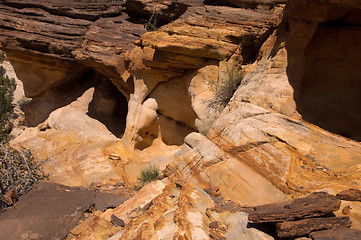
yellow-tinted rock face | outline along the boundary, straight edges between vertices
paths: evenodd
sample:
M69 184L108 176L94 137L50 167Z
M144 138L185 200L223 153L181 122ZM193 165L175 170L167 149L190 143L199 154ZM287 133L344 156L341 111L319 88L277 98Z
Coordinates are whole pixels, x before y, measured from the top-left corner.
M28 5L1 3L0 32L0 47L9 52L9 57L33 102L29 107L28 120L35 126L42 121L45 127L27 129L11 144L31 148L41 160L49 159L44 166L52 181L70 185L87 185L123 181L129 186L136 184L142 168L148 165L160 168L160 179L147 185L135 196L122 205L107 211L93 221L94 231L89 228L78 234L85 239L115 235L110 239L241 239L271 239L273 237L248 226L245 212L255 205L282 202L316 191L326 191L332 194L352 188L361 189L360 101L361 37L360 6L354 1L289 0L286 5L283 1L264 0L184 1L160 1L129 0L123 5L115 1L96 1L93 13L84 13L82 6L88 1L63 1L75 5L76 12L57 12L59 2L35 4L32 0L27 0ZM229 83L234 71L242 80L231 98L223 105L213 105L218 97L216 84ZM336 216L349 215L355 229L361 226L360 203L344 201ZM49 34L42 28L27 31L13 22L37 26L49 18ZM116 235L109 223L113 214L127 224ZM64 37L76 33L68 29L69 18L80 19L75 28L79 30L74 40ZM58 21L64 34L53 36L58 28L50 22ZM54 38L52 48L43 48L50 38ZM143 25L153 25L153 31L146 32ZM39 45L23 44L35 38ZM62 104L54 104L61 95ZM19 37L14 29L23 31ZM26 11L32 12L21 20ZM153 20L158 16L158 26Z

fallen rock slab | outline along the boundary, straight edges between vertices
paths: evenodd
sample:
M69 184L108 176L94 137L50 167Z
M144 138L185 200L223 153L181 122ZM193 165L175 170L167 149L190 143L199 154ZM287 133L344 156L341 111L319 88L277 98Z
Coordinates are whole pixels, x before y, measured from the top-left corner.
M103 211L107 210L109 208L113 208L117 207L122 204L127 200L130 198L130 197L118 195L119 194L105 193L101 192L97 192L95 196L94 202L95 206L94 206L96 210Z
M361 191L357 189L351 189L340 192L336 196L337 198L342 200L353 201L361 201Z
M281 204L270 204L254 207L254 211L249 213L249 220L254 223L287 221L305 218L317 217L327 215L339 209L341 201L334 196L329 194L325 192L317 192L313 193L307 197L297 199L292 202L285 203Z
M145 185L139 192L139 193L126 201L121 205L113 209L109 209L103 213L100 217L108 221L111 221L112 215L120 219L126 223L132 218L142 213L153 199L162 194L165 184L158 180Z
M0 215L0 239L8 240L31 239L63 239L79 220L85 212L93 203L95 191L86 189L69 187L58 184L42 182L35 185L31 191L25 195L21 197L14 207L10 207L4 213Z
M277 223L277 232L278 236L282 238L291 237L306 236L313 231L321 230L325 230L333 228L344 227L351 227L351 222L349 217L328 217L326 218L314 218L304 219L296 221L289 221Z
M332 229L314 232L310 234L311 238L314 240L360 240L361 238L361 231L356 229L346 228L334 228L336 229Z

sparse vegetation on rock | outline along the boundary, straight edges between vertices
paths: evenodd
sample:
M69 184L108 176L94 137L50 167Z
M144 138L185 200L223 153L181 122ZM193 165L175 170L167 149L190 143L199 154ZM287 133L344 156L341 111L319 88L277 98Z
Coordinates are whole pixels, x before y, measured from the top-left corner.
M16 199L17 198L22 195L29 191L34 183L40 180L46 179L47 177L41 169L41 164L36 161L30 150L26 149L19 151L11 147L6 143L0 144L0 188L1 192L0 203L0 208L1 210L5 209L7 205L13 205ZM8 199L9 192L14 192L14 199Z
M142 170L140 178L143 183L150 182L151 182L157 179L159 175L159 169L153 166L149 166L143 169Z
M49 158L44 167L51 176L52 182L75 186L95 187L93 195L78 194L69 196L95 203L93 207L71 208L62 219L72 220L85 211L84 217L77 218L79 225L71 230L61 227L70 239L272 239L305 237L316 239L346 236L350 239L361 240L360 233L353 231L361 226L361 211L359 197L361 168L360 117L359 66L361 53L359 10L354 1L288 0L228 1L88 0L43 1L39 0L0 0L0 47L6 50L16 72L23 84L26 95L32 98L32 103L26 106L26 123L35 127L26 129L11 143L18 147L30 148L42 162ZM38 186L34 186L30 192L0 217L0 225L5 229L17 229L18 224L28 226L34 223L47 230L55 224L48 219L56 217L44 206L42 215L30 206L41 204L34 193ZM119 189L118 182L124 180L124 186L133 196L121 205L113 202L98 208L98 193L121 194L126 189ZM32 229L7 233L0 228L0 239L20 239L43 234ZM37 214L40 220L21 213L24 198L31 200L28 208ZM56 195L72 194L73 188L55 187ZM53 195L46 193L38 197L54 204ZM319 191L339 192L337 199ZM7 196L11 199L16 193L10 186ZM5 219L12 211L18 217ZM50 234L47 238L67 239ZM306 197L310 192L317 192L316 196ZM158 171L149 166L159 166L160 177ZM332 227L326 232L313 232Z
M41 166L34 158L30 150L26 149L19 151L11 147L8 142L10 137L9 136L12 125L10 121L10 116L13 111L13 96L16 85L14 80L5 75L5 69L0 66L0 211L3 211L8 205L13 205L18 197L24 194L31 189L32 185L39 180L45 179L46 175L41 170ZM0 51L0 63L2 63L4 58L4 53Z
M240 84L244 76L244 74L240 72L240 67L235 63L230 64L226 64L226 69L225 74L219 76L218 81L209 81L210 90L214 93L214 98L210 102L208 106L215 109L224 108L229 101Z
M149 19L144 25L145 29L148 31L154 31L158 30L158 26L157 28L158 22L157 17L157 13L155 10Z
M0 67L0 142L7 140L8 136L9 131L10 132L11 128L11 124L9 120L11 114L13 110L13 106L12 104L13 98L13 94L15 90L16 86L15 81L14 79L10 79L9 77L5 75L5 70L1 65ZM0 51L0 65L3 61L4 57L4 53Z
M22 111L24 112L25 108L25 106L29 103L30 103L31 100L28 98L24 97L20 99L20 101L19 99L17 103Z

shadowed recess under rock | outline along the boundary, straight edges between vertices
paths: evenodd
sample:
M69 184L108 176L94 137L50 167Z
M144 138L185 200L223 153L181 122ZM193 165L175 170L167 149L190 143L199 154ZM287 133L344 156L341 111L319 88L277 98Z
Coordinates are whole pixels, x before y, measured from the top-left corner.
M87 69L80 73L78 77L65 82L60 85L46 90L42 93L32 98L31 102L25 106L25 118L27 126L36 126L46 120L51 112L57 109L65 106L76 100L79 97L88 89L91 87L93 87L96 82L100 81L101 77L98 73L91 69Z
M125 129L126 123L126 118L128 110L128 103L126 98L117 88L111 81L107 80L103 80L95 86L95 90L92 101L90 102L89 107L88 115L91 117L96 119L103 123L115 136L120 137L123 135Z
M297 106L297 111L301 114L303 119L331 132L357 141L361 141L361 80L361 54L361 45L359 44L361 37L361 22L357 16L360 16L361 10L354 8L348 8L338 9L331 6L324 10L328 12L327 16L320 16L319 19L314 19L309 23L294 22L289 25L291 29L291 38L286 44L286 48L288 52L288 62L287 73L290 83L294 89L294 96Z
M304 78L302 82L301 91L300 107L299 110L305 120L332 132L361 142L361 70L361 46L358 41L361 40L361 26L354 26L336 22L331 24L320 24L317 28L314 35L305 52L306 64L306 68Z

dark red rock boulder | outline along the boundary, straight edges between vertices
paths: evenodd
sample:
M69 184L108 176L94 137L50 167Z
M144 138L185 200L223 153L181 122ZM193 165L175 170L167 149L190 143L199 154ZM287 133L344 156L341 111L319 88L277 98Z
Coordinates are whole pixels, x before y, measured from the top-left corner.
M361 238L361 231L357 229L345 228L334 228L336 229L332 229L314 232L310 234L313 240L360 240Z
M296 221L289 221L277 223L277 232L278 236L282 238L302 236L306 236L312 232L319 230L323 230L340 227L351 227L351 220L347 217L327 217L325 218L312 218L304 219Z
M325 192L316 192L304 198L300 198L288 203L274 204L270 204L254 207L254 211L249 213L249 220L254 223L269 222L276 222L294 220L298 219L315 217L328 215L335 211L339 209L341 201L334 196L329 194Z
M351 189L340 192L336 196L337 198L342 200L351 201L361 201L361 191L357 189Z

